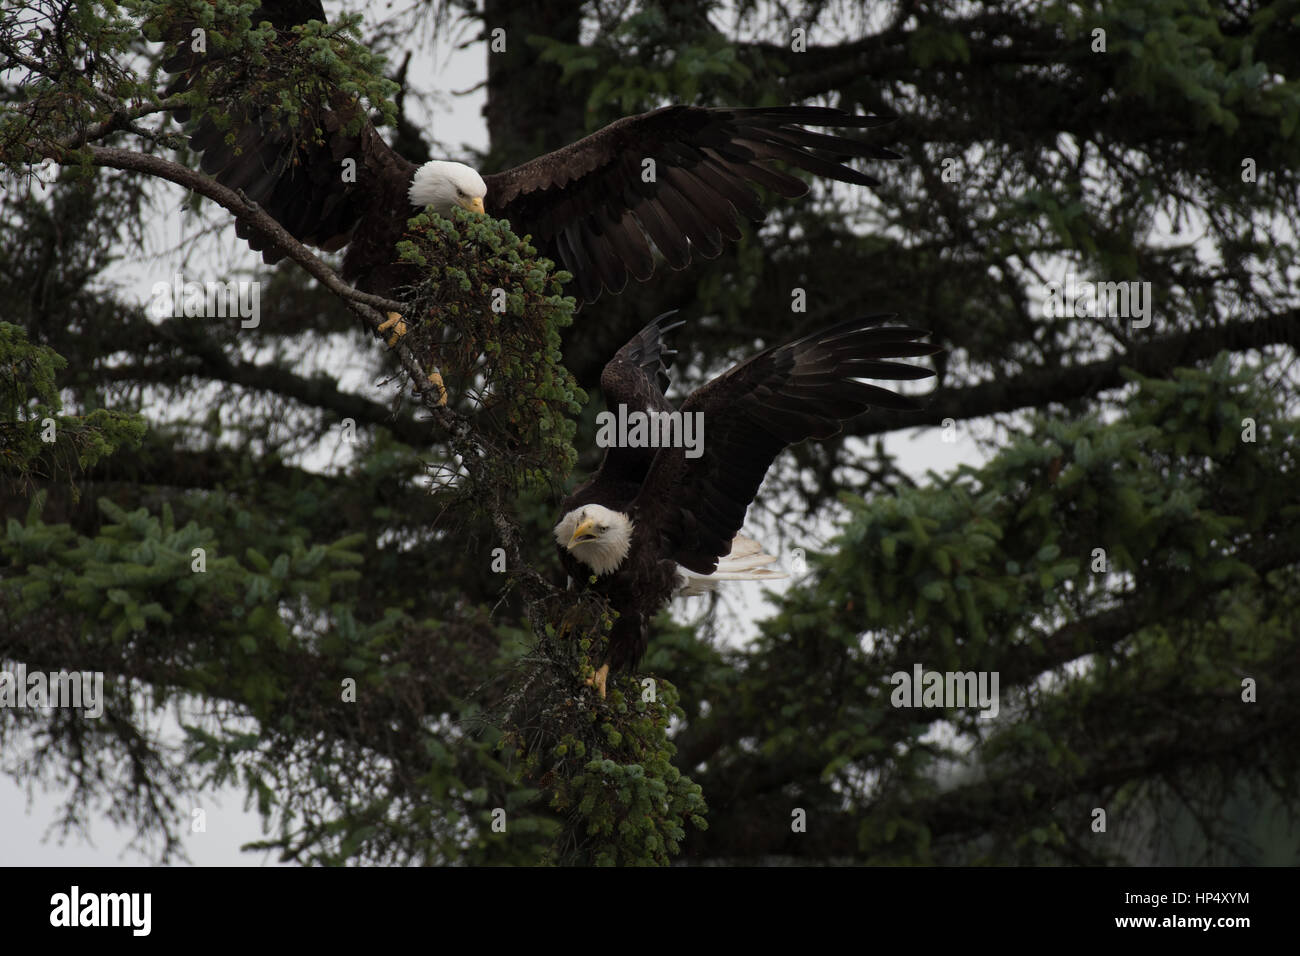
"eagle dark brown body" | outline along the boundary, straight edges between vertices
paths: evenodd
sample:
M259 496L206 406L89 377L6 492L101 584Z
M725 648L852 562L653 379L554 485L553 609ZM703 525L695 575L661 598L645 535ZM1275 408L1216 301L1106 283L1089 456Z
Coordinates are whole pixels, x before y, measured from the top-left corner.
M681 406L681 413L702 413L705 425L702 455L690 459L683 448L608 448L599 472L563 501L556 537L561 559L574 581L603 595L620 615L610 636L609 654L595 680L602 692L606 673L634 668L646 649L649 622L688 577L707 579L730 561L738 572L725 577L758 578L751 562L734 559L745 514L771 464L784 447L811 438L827 438L839 432L841 423L873 407L916 409L918 401L858 379L909 380L932 376L932 370L889 360L933 355L943 350L919 340L925 331L877 324L890 316L878 315L844 322L762 352L694 391ZM664 348L663 334L670 329L662 315L624 346L606 366L600 382L608 405L646 411L672 410L663 393L672 353Z

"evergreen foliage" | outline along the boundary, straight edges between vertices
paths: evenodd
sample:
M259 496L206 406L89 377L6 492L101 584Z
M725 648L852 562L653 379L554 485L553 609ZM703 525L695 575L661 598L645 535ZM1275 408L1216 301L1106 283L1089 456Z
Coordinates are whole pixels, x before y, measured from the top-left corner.
M925 3L582 4L485 0L479 26L508 25L508 53L488 54L489 169L564 144L624 114L672 101L745 106L808 101L901 114L884 135L905 160L872 168L877 191L814 187L720 256L573 313L563 275L501 221L415 216L398 253L420 277L404 300L409 334L392 350L294 262L237 276L199 252L209 230L236 249L230 213L143 175L103 167L94 150L107 145L196 167L169 109L221 117L232 96L274 105L308 137L319 135L312 105L327 88L358 96L384 124L402 123L394 37L445 27L459 6L376 33L383 12L300 28L283 51L246 0L35 1L0 19L0 360L0 667L104 672L105 717L95 721L72 709L0 708L0 767L41 801L59 798L65 833L104 817L130 829L149 860L183 857L192 814L216 788L236 786L265 823L257 848L309 864L454 864L1295 862L1298 768L1290 741L1300 708L1300 507L1296 500L1300 42L1293 0ZM714 604L662 614L639 672L612 680L607 701L585 688L612 612L564 588L550 532L560 491L600 460L593 437L600 366L651 315L681 308L675 397L744 354L851 315L889 309L951 350L926 412L866 415L837 439L798 447L770 475L752 519L768 546L806 550L810 567L753 622ZM186 278L260 281L262 322L157 316L144 305L167 260L148 228L185 207ZM164 100L158 32L178 16L200 17L230 68L173 102ZM1000 713L897 706L891 676L924 669L1000 675ZM1069 271L1091 281L1151 283L1152 322L1042 310L1043 289ZM908 465L955 434L972 461L923 474ZM403 356L445 377L448 403L439 407Z

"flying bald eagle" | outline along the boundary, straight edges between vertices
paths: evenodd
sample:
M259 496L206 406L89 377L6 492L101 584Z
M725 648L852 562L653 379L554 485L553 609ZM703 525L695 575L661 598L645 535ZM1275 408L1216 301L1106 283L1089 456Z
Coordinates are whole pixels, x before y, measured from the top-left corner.
M703 448L609 446L599 471L561 504L562 517L553 531L563 566L579 586L590 584L619 614L610 634L608 655L591 680L603 698L608 672L634 668L647 648L649 621L675 593L698 593L719 580L759 580L776 575L765 566L775 561L754 541L739 534L747 510L773 460L786 447L809 438L825 439L839 432L841 423L873 407L914 410L921 405L914 399L859 380L914 380L934 375L930 369L887 360L935 355L943 349L918 341L926 331L877 324L891 315L875 315L847 321L755 355L690 394L678 411L703 415ZM603 370L600 382L608 407L624 406L628 412L660 413L673 411L662 391L673 353L665 348L664 334L676 326L659 317L619 350Z
M802 129L802 125L865 130L892 121L893 115L857 115L837 109L800 106L742 109L671 106L619 120L580 141L505 171L484 176L460 162L434 161L418 166L392 150L367 118L354 135L345 130L361 108L354 99L340 92L309 116L322 135L306 142L268 109L229 103L234 142L206 115L191 127L190 143L202 155L201 168L225 186L241 190L302 242L332 251L346 247L342 276L363 291L386 296L414 281L410 266L398 265L396 249L409 218L427 206L448 217L456 206L508 220L517 235L531 235L538 250L573 274L578 303L623 291L629 275L645 282L656 269L652 244L674 270L686 267L694 257L712 258L721 252L723 238L740 239L739 215L761 222L765 214L751 182L786 197L801 197L809 188L802 180L770 165L773 160L842 182L872 187L878 181L842 163L847 157L898 158L895 152L853 139ZM189 90L204 71L217 68L224 58L219 51L195 52L190 38L195 22L182 21L167 31L173 51L163 68L173 75L167 94ZM293 43L292 26L326 18L319 0L280 0L266 3L252 14L252 22L269 21L277 30L281 47ZM286 253L245 223L236 230L270 265ZM355 181L345 181L340 166L348 158L356 162ZM177 120L188 123L191 111L178 109Z

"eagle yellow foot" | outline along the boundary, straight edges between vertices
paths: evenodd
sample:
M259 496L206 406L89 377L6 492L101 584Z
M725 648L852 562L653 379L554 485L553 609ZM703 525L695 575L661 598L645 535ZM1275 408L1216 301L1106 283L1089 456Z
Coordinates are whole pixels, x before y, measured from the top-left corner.
M387 315L387 320L378 327L378 332L383 333L392 329L393 335L387 340L387 344L390 348L394 346L401 337L405 335L408 330L405 322L400 314L395 312L389 312Z
M379 333L385 333L392 329L393 334L387 340L387 344L391 349L408 331L408 327L401 315L395 312L388 312L386 320L378 328ZM436 388L438 397L437 404L445 406L447 402L447 394L444 382L439 370L435 369L428 374L428 381Z
M603 700L606 696L606 682L609 671L609 664L604 664L588 678L585 682L588 686L594 686Z
M447 394L442 376L438 370L434 369L429 373L428 378L429 382L436 388L438 396L437 404L443 406L447 405Z

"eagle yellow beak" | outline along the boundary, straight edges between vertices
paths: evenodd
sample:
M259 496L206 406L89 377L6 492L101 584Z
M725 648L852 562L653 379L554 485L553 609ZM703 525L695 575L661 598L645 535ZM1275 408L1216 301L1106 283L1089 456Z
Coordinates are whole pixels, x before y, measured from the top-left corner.
M598 536L595 530L596 523L594 519L589 519L579 524L575 530L567 547L571 549L578 543L585 541L595 540Z
M467 210L480 215L485 215L485 209L482 197L471 197L457 200L458 204Z

